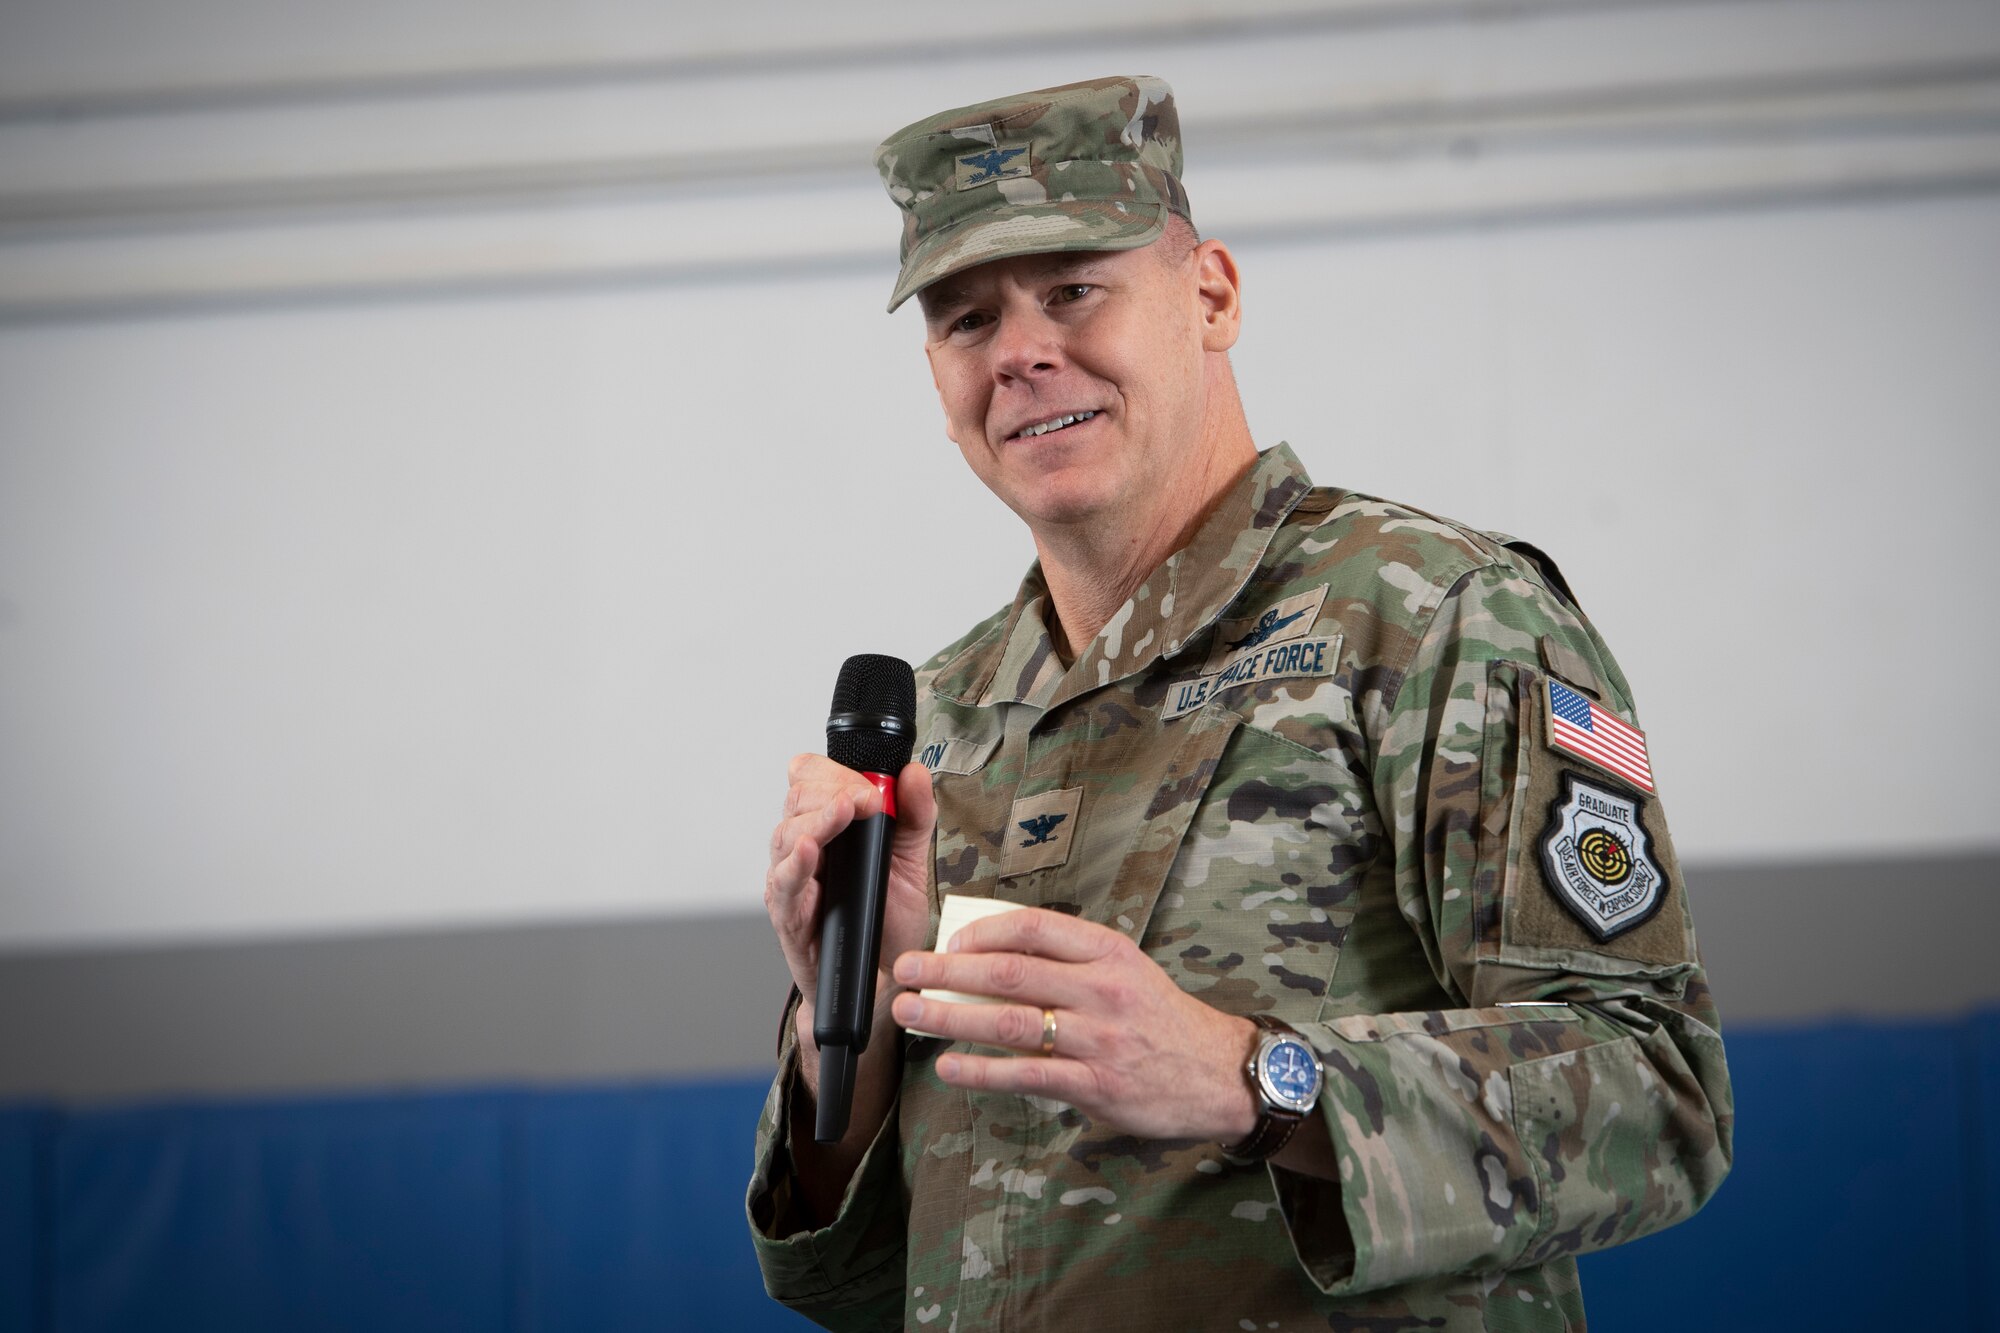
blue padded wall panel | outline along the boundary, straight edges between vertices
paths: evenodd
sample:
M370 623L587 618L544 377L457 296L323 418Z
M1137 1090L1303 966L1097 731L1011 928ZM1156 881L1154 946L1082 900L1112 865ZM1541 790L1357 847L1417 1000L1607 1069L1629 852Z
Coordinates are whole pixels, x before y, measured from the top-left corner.
M2000 1294L1994 1290L1994 1280L2000 1276L2000 1009L1973 1015L1965 1024L1968 1076L1969 1144L1973 1206L1966 1226L1973 1257L1969 1276L1970 1298L1982 1333L2000 1333Z
M517 1300L527 1330L589 1329L596 1333L653 1332L669 1328L796 1331L813 1326L765 1297L742 1207L767 1077L703 1083L541 1094L527 1104L523 1139L525 1234L522 1287Z
M47 1126L52 1118L48 1113L25 1109L0 1110L0 1333L33 1333L37 1324L36 1304L41 1280L39 1233L43 1214L40 1164Z
M765 1081L761 1077L678 1084L92 1110L0 1112L0 1333L203 1330L490 1330L494 1333L675 1328L802 1330L804 1323L763 1296L742 1217L742 1194ZM2000 1269L1994 1201L2000 1200L2000 1011L1946 1023L1857 1024L1729 1034L1739 1116L1736 1171L1704 1214L1664 1234L1582 1261L1591 1326L1620 1333L1907 1328L2000 1331L1990 1277Z
M61 1333L257 1333L409 1329L501 1333L505 1326L508 1140L500 1097L451 1095L85 1112L66 1116L55 1155L53 1318Z
M1627 1333L1685 1333L1689 1330L1811 1329L1818 1333L1889 1329L1969 1328L1971 1250L1964 1223L1969 1210L1961 1024L1842 1024L1796 1031L1726 1033L1738 1115L1735 1168L1711 1204L1692 1220L1656 1236L1582 1259L1584 1298L1592 1327Z

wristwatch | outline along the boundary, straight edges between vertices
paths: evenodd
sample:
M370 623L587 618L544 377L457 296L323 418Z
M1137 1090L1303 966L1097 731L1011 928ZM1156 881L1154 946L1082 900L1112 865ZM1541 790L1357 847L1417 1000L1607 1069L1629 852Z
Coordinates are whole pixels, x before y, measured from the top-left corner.
M1266 1013L1248 1016L1261 1030L1245 1071L1260 1102L1259 1120L1249 1135L1242 1142L1222 1148L1223 1157L1237 1165L1249 1165L1264 1161L1281 1150L1298 1127L1315 1108L1324 1082L1323 1065L1314 1050L1294 1031Z

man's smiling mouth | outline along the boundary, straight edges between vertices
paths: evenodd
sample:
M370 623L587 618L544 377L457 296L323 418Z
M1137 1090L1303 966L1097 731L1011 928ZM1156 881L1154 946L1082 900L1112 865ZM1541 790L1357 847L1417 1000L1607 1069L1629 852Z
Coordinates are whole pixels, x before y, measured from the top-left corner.
M1010 438L1018 439L1034 438L1090 420L1098 414L1096 410L1087 410L1082 412L1061 415L1023 428Z

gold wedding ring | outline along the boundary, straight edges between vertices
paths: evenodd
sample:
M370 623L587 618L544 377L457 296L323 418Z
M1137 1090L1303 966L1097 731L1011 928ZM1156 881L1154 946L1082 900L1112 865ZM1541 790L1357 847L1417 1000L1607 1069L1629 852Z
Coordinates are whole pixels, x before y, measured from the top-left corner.
M1042 1013L1043 1022L1040 1054L1044 1057L1053 1056L1057 1037L1057 1023L1055 1011L1051 1008L1043 1008Z

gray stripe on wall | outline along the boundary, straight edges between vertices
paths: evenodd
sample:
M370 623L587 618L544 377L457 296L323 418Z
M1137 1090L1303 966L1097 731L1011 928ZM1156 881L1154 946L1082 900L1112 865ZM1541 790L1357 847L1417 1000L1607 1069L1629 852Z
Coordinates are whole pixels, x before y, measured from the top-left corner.
M550 1082L689 1076L769 1067L789 980L775 940L762 916L662 918L156 949L25 954L0 957L0 1098L49 1097L80 1101L158 1096L284 1092L519 1081Z
M761 915L659 918L267 943L0 954L0 1098L88 1102L158 1097L296 1093L474 1083L612 1081L768 1070L787 977ZM1991 945L2000 924L2000 851L1943 858L1710 867L1690 875L1704 954L1727 1025L1734 1026L1849 1016L1896 1017L1952 1013L2000 999L2000 974Z

